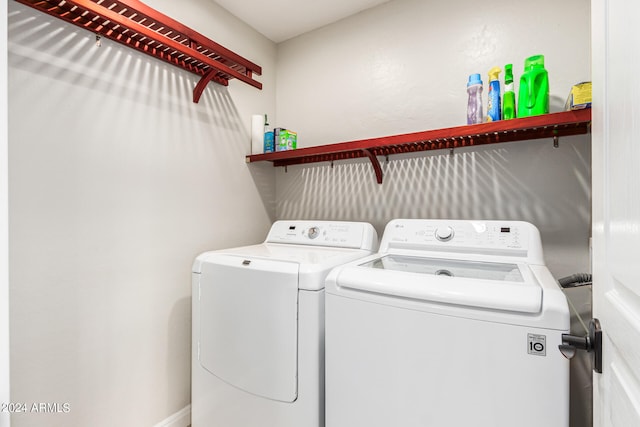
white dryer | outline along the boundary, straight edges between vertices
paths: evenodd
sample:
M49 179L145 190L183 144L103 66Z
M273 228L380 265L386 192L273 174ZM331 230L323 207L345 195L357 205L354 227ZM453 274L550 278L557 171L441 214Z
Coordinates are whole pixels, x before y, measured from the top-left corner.
M569 312L566 299L544 263L539 231L530 223L502 221L393 220L385 228L379 253L337 268L326 278L326 427L426 427L567 427L569 423L569 363L558 350L563 334L569 333Z
M336 266L371 254L377 247L377 235L374 228L368 223L313 221L279 221L274 223L264 243L256 245L204 253L197 257L193 265L192 350L192 427L324 427L324 281L330 270Z

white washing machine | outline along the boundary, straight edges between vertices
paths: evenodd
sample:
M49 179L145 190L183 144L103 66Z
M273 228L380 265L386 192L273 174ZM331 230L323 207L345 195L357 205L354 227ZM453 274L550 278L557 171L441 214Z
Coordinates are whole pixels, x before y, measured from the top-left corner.
M326 427L515 427L567 427L569 423L569 361L557 350L563 333L569 333L569 312L566 298L545 265L538 230L530 223L503 221L393 220L386 226L379 253L334 269L326 281Z
M250 246L204 253L195 260L192 272L193 295L192 320L192 427L324 427L324 281L330 270L340 264L364 257L375 251L378 241L375 229L368 223L313 221L279 221L274 223L264 243Z

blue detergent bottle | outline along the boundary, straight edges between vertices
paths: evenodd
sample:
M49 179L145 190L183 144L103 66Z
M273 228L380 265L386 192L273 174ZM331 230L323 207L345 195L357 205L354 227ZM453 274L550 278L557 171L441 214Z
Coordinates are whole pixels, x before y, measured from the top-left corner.
M499 74L502 70L498 67L494 67L488 72L489 78L488 100L487 115L487 122L497 121L501 120L502 115L501 112L501 96Z
M264 136L264 153L270 153L275 151L275 146L274 133L273 129L269 129L269 125L266 113L265 115Z

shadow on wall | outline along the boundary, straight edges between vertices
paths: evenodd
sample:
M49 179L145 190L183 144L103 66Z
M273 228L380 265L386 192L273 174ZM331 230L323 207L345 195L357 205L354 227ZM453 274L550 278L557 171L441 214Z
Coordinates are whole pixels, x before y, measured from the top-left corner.
M263 204L271 222L276 221L276 190L273 182L274 178L273 171L273 165L268 162L249 165L248 169L254 182L260 196Z
M192 91L199 80L198 76L104 38L98 48L94 34L12 1L8 16L9 26L9 79L13 86L20 88L19 95L10 100L16 111L29 110L29 118L9 115L11 122L30 119L42 122L49 135L63 135L70 141L81 141L68 149L82 154L63 157L62 162L95 160L82 157L98 153L105 155L104 161L97 161L96 171L112 177L122 176L119 165L140 163L141 170L160 174L161 180L151 183L168 198L176 197L176 204L190 195L181 186L185 181L190 186L214 187L208 209L191 210L191 215L215 220L219 216L235 217L237 211L247 211L245 204L254 204L253 199L259 195L271 220L275 217L273 174L259 169L252 178L245 168L244 157L248 152L250 137L248 128L235 103L233 88L209 83L198 105L192 102ZM204 236L209 242L218 240L223 247L227 240L237 239L237 230L226 228L218 231L220 239ZM259 229L263 235L264 225L256 221L246 233ZM133 186L123 179L112 182L128 189ZM43 102L43 92L48 100L56 100L57 108L50 108L50 102ZM118 158L118 168L108 161L110 154ZM139 180L151 179L151 173L140 173ZM198 248L194 253L211 248L210 244ZM215 200L231 200L231 203L215 204ZM192 167L187 175L181 169ZM43 79L51 81L43 88Z
M560 140L560 148L554 149L550 141L530 141L471 148L456 149L452 156L447 150L414 156L395 156L388 163L382 159L383 184L377 184L370 164L365 160L342 163L289 167L287 172L278 174L277 216L282 219L304 218L358 220L372 222L380 234L388 220L402 217L411 218L492 219L521 220L532 222L540 229L545 243L574 242L578 230L586 248L590 224L590 150L588 137L571 137ZM554 235L560 229L564 235Z
M169 112L173 123L189 123L180 118L200 121L217 130L226 130L230 138L237 139L238 133L245 134L239 147L239 154L245 154L249 137L240 120L239 115L227 88L216 84L208 85L200 104L210 105L215 108L196 108L192 101L192 91L200 77L104 38L98 43L94 35L87 31L62 22L56 18L35 12L21 5L15 5L9 14L9 50L11 54L11 68L41 73L51 79L106 94L124 101L128 101ZM34 108L41 93L30 93L30 87L24 86L24 94L34 101ZM190 134L177 128L174 135L177 141ZM102 121L111 122L101 115L101 111L95 111L96 125ZM80 113L83 105L79 104L77 108ZM143 118L132 115L129 119ZM150 131L154 124L149 122ZM24 13L21 9L26 9L29 13ZM149 85L139 83L148 81Z

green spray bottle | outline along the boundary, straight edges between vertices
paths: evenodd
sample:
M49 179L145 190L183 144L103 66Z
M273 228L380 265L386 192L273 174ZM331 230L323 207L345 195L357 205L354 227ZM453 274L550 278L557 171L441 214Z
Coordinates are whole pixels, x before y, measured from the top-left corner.
M518 117L525 117L545 114L549 112L549 85L548 74L544 67L544 55L529 56L525 61L525 68L520 80L518 104Z
M515 98L514 85L513 75L512 68L512 64L505 64L505 91L503 97L503 118L504 120L516 118Z

